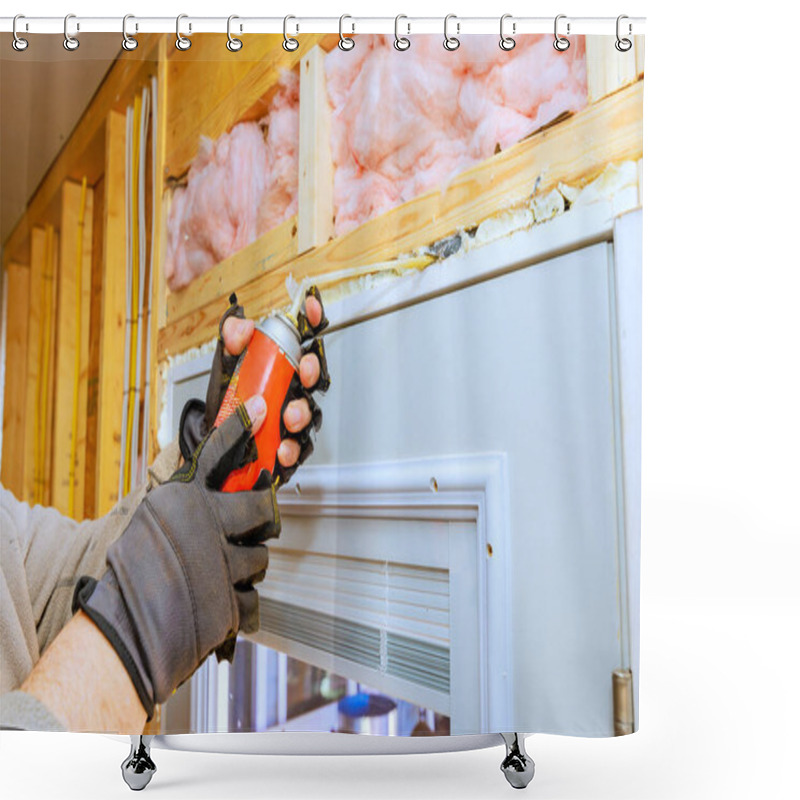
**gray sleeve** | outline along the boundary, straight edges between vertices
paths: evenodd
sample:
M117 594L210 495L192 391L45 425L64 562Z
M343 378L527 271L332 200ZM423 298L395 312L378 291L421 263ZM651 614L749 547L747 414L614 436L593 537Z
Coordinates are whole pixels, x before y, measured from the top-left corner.
M0 695L0 730L66 731L62 724L43 703L33 696L21 691L17 690Z
M99 578L105 570L107 550L123 531L147 490L153 485L164 481L177 466L179 451L176 443L165 449L151 468L147 486L142 485L125 497L106 515L98 519L78 523L53 509L40 506L30 507L23 503L17 503L11 512L16 517L15 524L18 530L23 532L25 567L31 604L36 625L40 653L45 650L72 616L72 598L77 580L83 575Z

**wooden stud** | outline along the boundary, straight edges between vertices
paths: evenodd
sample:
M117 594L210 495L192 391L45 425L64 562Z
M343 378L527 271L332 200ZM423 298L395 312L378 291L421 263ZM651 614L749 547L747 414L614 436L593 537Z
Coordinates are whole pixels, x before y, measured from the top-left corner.
M87 417L86 434L86 448L84 516L92 518L96 516L97 464L97 452L98 394L100 359L101 320L103 289L105 196L105 179L100 179L93 188L93 211L91 261L91 301L89 317L89 351L86 413Z
M83 518L86 432L86 401L88 358L88 340L91 286L92 190L87 187L83 215L81 215L82 185L67 180L62 187L62 204L60 238L60 253L54 361L55 381L53 437L52 505L64 514L70 514L70 492L74 492L72 515L79 520ZM77 429L73 431L74 398L76 380L78 385L77 407ZM81 292L79 315L76 308L79 271ZM81 264L77 263L79 234L81 238ZM75 435L75 463L73 466L73 435ZM76 353L79 359L79 369L76 377ZM80 315L80 330L76 327ZM74 481L74 489L69 488Z
M44 329L45 334L49 339L44 356L44 374L40 375L40 381L44 381L43 402L44 426L42 443L44 463L41 468L42 494L41 501L46 506L52 505L53 473L53 435L55 416L55 395L56 379L55 358L58 327L57 301L60 278L59 271L59 234L49 225L44 228L50 239L47 249L48 259L45 264L44 290L47 295L45 313L47 319Z
M125 156L126 122L123 113L113 111L108 114L105 142L104 235L103 285L100 328L100 345L97 402L97 442L95 512L98 517L110 510L118 500L121 430L121 408L123 389L123 362L126 297L125 240Z
M19 499L24 499L24 478L22 466L25 461L25 446L27 406L26 399L28 360L27 354L30 307L30 267L10 262L7 269L5 382L3 412L3 439L2 470L0 474L0 482Z
M588 101L594 103L606 96L637 80L637 57L633 48L626 52L620 52L615 48L615 36L599 35L587 35L585 39L586 43L586 65Z
M642 82L637 82L607 97L554 126L550 126L457 176L444 192L437 189L412 200L311 251L265 274L250 267L256 277L236 292L251 318L266 313L271 309L289 304L284 281L290 272L296 280L349 266L388 260L448 236L460 228L468 227L530 198L535 186L542 195L562 182L583 185L601 173L608 163L642 157ZM159 337L159 360L211 340L224 306L218 298L177 319L170 317ZM258 254L259 240L250 247Z
M299 254L325 243L334 236L333 167L331 148L331 111L327 94L325 72L325 53L319 46L315 46L301 59L300 66L299 144L297 245Z

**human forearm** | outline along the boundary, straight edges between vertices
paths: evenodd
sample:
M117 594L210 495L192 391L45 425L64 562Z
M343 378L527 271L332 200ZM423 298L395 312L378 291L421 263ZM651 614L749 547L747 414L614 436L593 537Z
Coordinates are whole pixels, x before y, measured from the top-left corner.
M146 714L129 675L110 643L85 613L79 610L51 644L20 689L35 697L52 711L69 731L86 731L131 734L141 733L146 720Z

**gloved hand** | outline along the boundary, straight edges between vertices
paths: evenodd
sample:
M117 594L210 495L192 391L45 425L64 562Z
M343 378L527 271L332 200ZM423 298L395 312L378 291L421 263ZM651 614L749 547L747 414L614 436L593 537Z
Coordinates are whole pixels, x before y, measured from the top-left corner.
M319 430L323 415L312 396L312 392L325 393L331 384L323 342L319 335L329 324L325 316L319 289L313 286L307 290L305 309L298 314L298 329L303 343L311 341L303 350L300 365L299 375L294 376L281 411L281 447L278 452L278 463L273 477L279 486L285 484L299 465L304 462L313 451L313 443L310 437L311 430ZM243 326L234 333L227 331L225 324L230 317L245 320L244 310L238 303L236 295L232 293L229 307L220 320L218 337L205 400L191 399L184 406L179 427L179 439L182 455L188 459L198 444L213 426L239 358L251 339L253 332L252 322ZM310 318L318 321L313 325Z
M280 534L280 520L272 482L262 479L252 490L225 494L219 490L230 472L252 458L253 430L257 430L267 413L262 398L252 398L202 440L188 461L163 484L151 490L137 508L123 534L107 551L108 568L99 581L85 576L78 581L73 599L73 612L80 608L91 618L113 646L130 676L149 718L156 703L163 703L177 686L188 679L209 654L240 631L253 632L259 627L258 595L252 585L263 579L268 565L268 551L263 542Z

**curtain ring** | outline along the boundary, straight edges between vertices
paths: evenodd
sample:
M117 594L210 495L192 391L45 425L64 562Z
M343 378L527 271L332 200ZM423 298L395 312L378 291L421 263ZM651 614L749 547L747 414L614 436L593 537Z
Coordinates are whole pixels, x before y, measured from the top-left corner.
M339 24L339 41L338 45L341 50L346 51L352 50L355 45L354 39L343 36L343 23L345 19L353 19L350 15L345 14L340 17ZM354 24L353 29L354 31Z
M283 33L284 38L283 45L284 50L291 52L295 51L299 46L299 42L298 40L288 36L287 28L289 20L295 20L295 16L288 15L284 18Z
M460 45L460 40L456 37L450 37L448 34L448 25L450 19L457 19L456 14L448 14L444 20L444 36L443 47L449 51L454 51L458 49ZM456 33L458 33L461 25L457 22L456 25Z
M188 50L191 46L191 40L181 34L180 27L181 20L188 18L188 14L179 14L176 19L176 37L175 47L182 51ZM189 25L189 31L191 34L191 22Z
M79 43L78 39L72 36L68 32L68 23L70 19L76 18L76 14L67 14L64 19L64 40L63 45L65 49L72 52L78 49ZM76 24L76 31L79 30L79 25Z
M13 38L12 41L12 47L18 52L22 52L27 48L29 43L26 39L19 37L17 30L17 22L21 19L25 19L24 15L19 14L14 16L13 20L12 29Z
M394 47L399 51L403 51L408 50L411 45L410 39L399 36L399 19L407 19L407 16L400 14L395 19L395 36ZM410 33L410 24L407 23L408 33Z
M569 47L570 43L568 39L564 37L560 37L558 31L558 23L560 19L567 19L566 15L560 14L555 17L554 28L554 41L553 45L556 50L560 52L566 51ZM570 32L570 23L567 21L567 36Z
M123 17L122 28L122 48L127 51L132 51L136 49L138 45L138 41L127 33L127 21L130 19L135 19L134 15L128 14Z
M239 17L235 15L231 15L228 19L227 24L227 34L228 40L226 44L227 49L231 52L237 52L242 49L244 43L240 39L233 37L231 33L231 24L232 20L239 19Z
M624 19L630 19L625 15L621 15L617 18L616 29L616 37L615 48L621 52L626 52L630 50L632 46L632 41L628 38L620 38L620 22ZM628 35L632 34L632 27L630 23L628 23Z
M516 42L512 37L508 37L504 35L504 24L506 19L512 19L512 14L503 14L500 20L500 40L499 45L502 50L507 51L514 49ZM515 23L512 22L512 33L516 33L516 28Z

